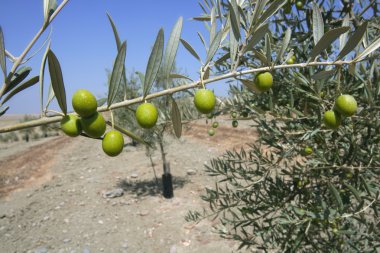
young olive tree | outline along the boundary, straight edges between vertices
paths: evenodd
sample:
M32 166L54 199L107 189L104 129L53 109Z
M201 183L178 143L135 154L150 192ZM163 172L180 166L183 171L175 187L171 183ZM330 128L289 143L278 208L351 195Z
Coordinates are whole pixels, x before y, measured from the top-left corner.
M1 104L0 116L8 109L6 102L21 91L39 82L43 88L44 70L47 62L53 91L45 103L41 92L41 118L30 122L0 128L1 133L43 125L61 121L62 130L71 136L84 135L106 141L107 153L116 154L112 149L115 145L122 148L121 133L143 142L139 136L120 126L113 116L116 109L132 110L136 104L136 119L143 128L154 128L158 119L157 108L161 102L177 108L179 99L173 94L195 88L201 88L194 94L194 105L201 113L208 114L214 110L216 97L206 86L210 83L227 79L239 81L245 88L235 87L230 91L235 95L224 110L243 110L256 124L261 140L240 151L228 151L224 157L213 160L207 171L220 180L214 188L208 188L202 198L209 203L209 209L190 213L188 218L194 220L204 217L219 217L220 223L219 232L223 237L240 241L242 246L261 248L265 251L302 252L339 252L343 251L376 252L379 248L379 176L380 172L379 155L379 52L380 42L378 12L379 3L374 0L347 1L319 0L312 1L256 0L203 0L200 5L204 13L192 19L203 22L209 32L208 41L201 33L197 33L205 48L206 56L203 60L190 44L181 38L182 18L177 21L165 45L163 28L159 31L152 49L142 83L142 95L133 98L126 95L121 102L114 100L121 85L128 85L124 63L127 49L126 41L122 42L112 19L108 15L115 37L117 52L110 78L108 95L103 106L88 91L82 91L82 96L75 97L76 113L68 113L63 78L59 61L48 45L43 58L39 75L23 82L31 71L28 67L21 67L30 49L69 0L63 1L58 7L55 0L44 0L45 21L41 29L19 57L15 57L5 49L3 34L0 30L0 64L5 76L0 93ZM174 71L173 67L179 43L200 63L199 80L172 87L170 79L187 79ZM182 127L179 110L171 110L166 106L163 115L170 113L174 131L178 137ZM119 132L119 138L109 138L101 112L111 112L111 127ZM62 112L48 112L47 107L55 95ZM6 65L6 59L14 62L9 73ZM166 120L161 116L159 121Z

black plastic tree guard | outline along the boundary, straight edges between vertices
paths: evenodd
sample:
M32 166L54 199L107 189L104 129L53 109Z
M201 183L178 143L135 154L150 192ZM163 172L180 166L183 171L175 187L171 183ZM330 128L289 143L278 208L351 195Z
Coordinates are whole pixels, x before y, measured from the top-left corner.
M163 195L164 197L169 199L174 197L173 190L172 177L170 173L170 165L169 163L165 163L164 166L164 174L162 175L163 189Z

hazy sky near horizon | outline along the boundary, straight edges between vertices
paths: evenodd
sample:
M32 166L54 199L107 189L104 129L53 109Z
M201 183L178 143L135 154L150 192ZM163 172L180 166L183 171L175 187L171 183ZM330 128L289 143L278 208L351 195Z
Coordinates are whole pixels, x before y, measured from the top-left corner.
M77 89L82 88L90 90L98 97L104 97L107 91L107 78L106 69L112 69L113 62L117 52L113 33L106 15L107 11L112 17L117 27L122 40L127 40L127 49L126 66L128 71L138 71L145 72L152 45L160 28L164 27L166 42L174 25L181 15L184 19L182 37L190 43L204 59L205 51L197 35L197 31L202 32L207 41L208 37L206 29L202 23L190 20L191 17L200 15L202 11L197 1L180 1L176 0L152 1L99 0L95 1L85 0L71 0L52 23L51 48L57 56L60 62L64 78L68 106L71 110L71 97ZM43 0L0 0L0 7L2 14L0 18L0 24L3 30L6 49L16 56L20 54L39 29L43 21ZM38 84L13 97L7 104L10 108L7 114L31 113L38 113L40 107L39 86ZM192 56L180 45L176 60L178 66L194 79L198 79L198 71L200 66L196 59ZM33 69L29 77L38 75L44 50L44 48L26 64ZM218 83L210 86L219 95L227 95L228 84ZM31 53L37 50L42 44L49 32L45 33L32 49ZM45 101L48 85L50 80L46 78L45 87ZM7 60L8 72L13 64ZM55 101L52 108L57 108Z

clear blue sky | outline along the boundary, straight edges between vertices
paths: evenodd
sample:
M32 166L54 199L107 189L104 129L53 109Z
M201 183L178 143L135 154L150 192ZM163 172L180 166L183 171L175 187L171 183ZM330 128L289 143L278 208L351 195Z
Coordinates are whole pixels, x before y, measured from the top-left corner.
M190 20L191 17L198 16L202 11L196 1L184 0L159 0L138 1L116 0L71 0L53 22L52 43L51 47L59 59L64 77L68 104L71 110L71 97L75 90L82 88L90 90L98 97L104 96L107 90L106 84L107 80L105 69L111 69L116 53L114 37L106 13L110 13L118 27L120 38L128 42L126 65L128 70L134 69L144 72L149 57L150 51L158 31L162 26L165 30L165 43L173 26L181 15L184 19L182 38L190 42L203 59L205 55L204 48L195 32L200 31L207 37L207 31L202 23ZM43 21L43 11L42 0L0 0L0 7L2 13L0 17L0 24L3 30L6 49L17 57L39 29ZM10 107L8 114L21 113L39 113L39 85L35 86L17 95L8 103ZM177 66L182 68L194 79L198 78L199 63L180 45L177 57ZM44 49L31 60L26 64L33 68L31 76L38 75ZM228 86L220 84L208 86L215 90L217 95L226 95ZM47 31L41 39L31 51L36 51L47 36ZM7 61L8 71L11 66L11 62ZM55 102L52 108L57 108ZM51 80L47 80L46 87Z

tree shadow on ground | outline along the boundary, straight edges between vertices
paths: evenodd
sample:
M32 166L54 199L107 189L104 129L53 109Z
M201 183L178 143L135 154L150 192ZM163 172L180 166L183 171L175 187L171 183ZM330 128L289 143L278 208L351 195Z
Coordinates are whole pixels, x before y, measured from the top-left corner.
M129 180L125 179L118 182L117 187L118 187L122 188L125 192L126 193L136 194L138 196L153 196L162 195L163 191L162 183L162 179L158 178L157 183L155 178L151 178L153 179L145 180ZM178 189L183 188L185 184L189 182L189 179L188 179L184 177L173 177L173 186L174 196L175 194L175 190Z

